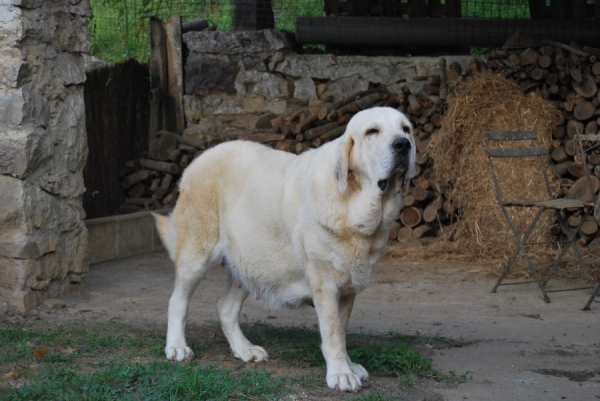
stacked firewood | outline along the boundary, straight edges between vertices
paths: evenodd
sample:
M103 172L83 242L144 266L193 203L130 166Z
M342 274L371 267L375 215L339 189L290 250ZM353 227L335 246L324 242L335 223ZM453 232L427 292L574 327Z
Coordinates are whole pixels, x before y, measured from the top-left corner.
M174 205L177 197L177 183L185 167L205 150L225 140L240 139L255 141L277 149L298 154L311 148L315 148L342 135L348 122L357 111L376 106L390 106L404 112L414 125L417 144L417 173L404 200L404 207L390 231L390 240L416 245L433 243L449 225L457 220L458 211L448 195L449 189L434 180L427 148L431 136L440 128L445 105L444 99L448 86L461 81L476 71L487 70L501 73L518 84L525 92L537 91L555 104L557 126L553 134L551 157L560 182L559 196L578 197L589 196L589 182L586 167L591 173L591 182L596 193L600 185L600 147L584 141L583 145L588 151L584 160L574 140L576 134L597 134L600 123L600 95L597 88L600 83L600 50L587 47L579 48L545 40L535 45L519 46L514 45L492 51L487 58L475 58L463 69L459 63L449 63L446 67L444 58L440 60L440 74L413 78L424 83L421 96L411 93L408 87L403 87L400 93L391 93L381 87L355 94L345 99L324 101L298 108L282 115L265 115L257 124L258 129L243 132L224 139L211 137L193 138L160 131L155 136L146 155L141 159L128 162L122 172L122 183L127 199L120 209L122 213L144 210L153 210ZM600 223L591 217L582 226L580 242L586 244L595 239ZM570 212L568 223L575 227L583 217L577 212Z
M583 198L592 201L590 185L597 194L600 182L600 142L583 141L584 156L576 141L576 135L595 135L599 134L600 118L600 93L597 88L600 83L600 49L570 45L549 41L543 41L526 47L516 46L507 46L503 49L492 51L486 64L490 70L501 73L518 84L526 92L537 92L556 106L556 128L553 133L551 156L555 171L560 181L559 196ZM590 216L582 227L579 241L583 245L590 243L598 234L599 222ZM571 227L575 227L583 220L580 211L568 212L568 222ZM586 169L591 173L586 175Z
M297 154L319 146L342 135L348 122L354 114L364 109L376 106L387 106L396 108L406 114L414 125L417 150L417 172L410 189L404 198L404 208L390 232L390 239L406 243L431 243L437 236L440 227L456 219L456 211L444 196L446 189L432 180L431 164L427 152L427 145L432 134L440 128L443 112L443 102L439 96L440 76L417 77L432 88L432 95L413 95L407 87L403 87L400 94L393 94L380 87L358 93L339 101L322 102L302 107L280 116L267 116L267 128L243 132L228 139L239 139L255 141L277 149ZM155 210L174 205L177 198L177 184L182 172L188 164L205 150L222 141L211 137L201 139L182 136L160 130L152 139L148 152L143 158L127 162L121 174L123 190L126 194L126 199L119 212L128 213L143 210Z

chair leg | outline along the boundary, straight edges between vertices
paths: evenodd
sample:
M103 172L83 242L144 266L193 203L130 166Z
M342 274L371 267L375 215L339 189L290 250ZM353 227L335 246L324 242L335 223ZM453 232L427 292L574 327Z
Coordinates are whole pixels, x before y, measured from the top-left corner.
M589 311L590 309L590 307L595 298L595 297L600 295L600 283L598 284L597 284L591 296L586 304L582 310L585 311Z
M520 235L513 223L508 213L504 207L501 208L513 233L517 242L517 247L508 262L506 267L502 273L492 291L495 293L497 289L510 270L518 255L522 252L534 279L542 293L544 301L549 304L550 300L545 290L544 284L537 272L525 248L525 244L542 214L545 209L541 207L532 222L524 234L523 238L519 239Z
M562 260L562 259L570 247L573 251L579 263L581 269L584 273L590 282L595 283L576 245L576 240L577 234L580 230L587 218L590 214L591 210L587 210L577 227L573 229L566 229L567 225L563 219L559 217L560 224L565 227L565 231L570 233L568 236L568 241L559 255L556 259L544 282L544 286L546 286L553 274L556 269Z

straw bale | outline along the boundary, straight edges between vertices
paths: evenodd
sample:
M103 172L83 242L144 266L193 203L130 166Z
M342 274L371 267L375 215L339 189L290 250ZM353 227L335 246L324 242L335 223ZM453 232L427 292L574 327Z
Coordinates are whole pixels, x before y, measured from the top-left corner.
M515 239L498 204L487 157L482 150L485 146L483 133L487 131L515 131L532 130L536 132L540 146L549 147L554 126L554 106L536 94L524 94L519 86L500 75L481 72L457 86L448 100L448 106L441 129L430 141L429 151L438 181L448 183L452 189L448 197L460 206L459 220L453 227L451 237L459 249L472 260L508 259L515 248ZM548 195L538 160L534 158L515 158L495 164L505 200L535 200L546 199ZM554 223L554 215L549 211L542 216L530 238L534 242L550 242L550 228ZM509 211L518 231L523 232L532 220L536 209L513 209ZM531 255L535 262L549 262L554 252L546 244L532 249ZM526 264L520 263L520 273L528 274L522 267Z

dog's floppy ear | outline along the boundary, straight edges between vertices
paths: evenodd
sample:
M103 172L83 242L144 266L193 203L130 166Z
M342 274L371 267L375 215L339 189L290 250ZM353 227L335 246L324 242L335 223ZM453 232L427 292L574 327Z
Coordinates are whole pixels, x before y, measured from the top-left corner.
M350 135L347 135L343 140L340 145L338 149L338 155L335 170L335 174L338 181L338 189L339 193L343 193L347 190L348 184L348 175L349 171L350 155L352 148L354 144L354 141Z
M415 175L416 171L415 162L416 164L416 147L412 135L410 136L411 148L410 154L409 156L408 169L403 178L403 190L406 192L409 188L410 182Z

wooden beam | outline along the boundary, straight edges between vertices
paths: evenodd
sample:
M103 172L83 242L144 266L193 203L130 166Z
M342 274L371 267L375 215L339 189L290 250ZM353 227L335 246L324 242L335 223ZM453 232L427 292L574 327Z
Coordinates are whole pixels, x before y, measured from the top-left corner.
M168 72L168 94L167 111L171 120L165 128L170 131L179 131L185 129L185 119L183 101L183 70L182 47L181 16L173 16L168 18L164 26L166 37L166 41Z
M168 80L167 53L165 32L162 21L155 17L151 17L150 22L150 31L151 53L148 61L151 84L150 102L151 108L150 112L149 139L149 144L153 139L155 132L165 129L166 112L162 104L162 97L168 93Z

